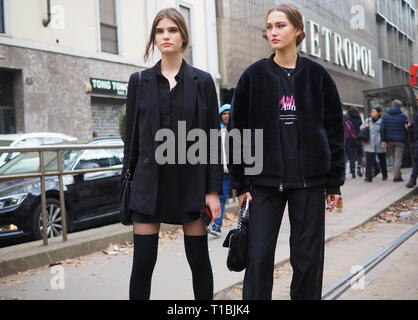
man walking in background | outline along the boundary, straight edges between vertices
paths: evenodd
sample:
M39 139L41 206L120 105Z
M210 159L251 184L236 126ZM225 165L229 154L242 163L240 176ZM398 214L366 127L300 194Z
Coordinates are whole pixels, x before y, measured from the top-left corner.
M381 131L382 147L387 148L388 152L394 155L394 182L399 182L403 181L401 174L401 168L403 153L405 147L405 143L407 139L406 132L408 121L406 115L402 113L401 109L402 105L401 101L396 99L392 101L392 106L383 117L383 120L381 126Z
M221 214L219 218L215 220L211 228L210 233L216 236L221 236L221 231L222 223L225 210L225 205L228 198L231 186L231 177L228 171L226 162L225 149L225 142L226 128L229 120L231 107L230 104L224 104L219 111L220 119L220 123L222 138L222 155L224 172L223 183L223 193L220 197L221 207Z

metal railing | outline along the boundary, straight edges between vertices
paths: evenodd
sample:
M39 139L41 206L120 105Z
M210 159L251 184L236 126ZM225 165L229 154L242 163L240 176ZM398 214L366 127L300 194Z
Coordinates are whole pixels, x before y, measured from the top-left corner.
M95 145L89 144L71 144L53 145L33 147L16 147L12 148L6 147L0 147L0 153L10 153L17 152L21 153L26 152L39 152L39 172L4 175L0 176L0 181L24 178L40 178L41 200L41 210L43 230L43 244L48 245L47 225L46 198L45 177L50 176L58 176L59 182L59 192L60 210L62 222L62 231L63 241L67 241L67 217L65 205L63 178L64 175L69 175L96 172L119 170L122 170L122 165L89 169L82 169L67 171L63 171L62 156L62 151L78 150L111 149L119 149L124 147L123 143L118 144L99 144ZM46 152L57 152L57 171L45 171L44 154Z

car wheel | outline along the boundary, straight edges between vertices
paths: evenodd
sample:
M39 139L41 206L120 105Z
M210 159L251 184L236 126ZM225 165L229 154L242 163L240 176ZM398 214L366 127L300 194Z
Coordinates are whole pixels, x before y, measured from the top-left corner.
M52 198L47 198L46 201L47 223L47 232L48 238L53 238L62 235L63 229L62 224L62 220L60 204L59 200ZM33 225L33 236L35 240L43 239L43 224L41 212L41 204L39 204L35 211ZM67 214L67 225L71 227L71 222Z

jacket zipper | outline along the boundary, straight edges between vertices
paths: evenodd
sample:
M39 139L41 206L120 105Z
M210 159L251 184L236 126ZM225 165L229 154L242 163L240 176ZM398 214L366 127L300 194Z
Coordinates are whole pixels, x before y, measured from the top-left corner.
M302 154L301 141L301 133L299 121L298 122L297 127L298 125L299 139L299 158L300 156L299 162L301 173L303 181L304 186L305 190L307 187L303 171L302 160Z
M282 150L281 130L281 125L280 114L279 116L279 136L280 150L280 154L282 166L281 171L281 181L279 187L279 191L282 192L284 191L284 162Z
M302 161L302 157L301 138L301 134L300 123L299 119L298 119L297 124L298 131L299 137L298 141L299 157L299 164L303 181L304 186L305 190L307 187L303 171ZM296 94L295 88L294 85L294 77L291 77L291 82L294 94L295 96ZM301 116L300 115L300 114L298 114L298 118ZM296 102L296 96L295 98L295 104Z
M279 112L279 117L278 121L279 125L279 132L280 154L281 162L282 166L281 171L281 181L279 185L279 191L282 192L284 191L284 162L282 150L281 130L281 125L280 114L280 110Z

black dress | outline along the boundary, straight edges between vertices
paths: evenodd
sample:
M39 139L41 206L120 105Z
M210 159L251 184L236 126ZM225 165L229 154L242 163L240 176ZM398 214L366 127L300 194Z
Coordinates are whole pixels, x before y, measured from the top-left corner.
M179 165L175 164L166 164L164 165L159 165L159 175L156 213L152 216L134 212L133 217L133 221L143 223L153 223L182 224L194 221L199 218L199 212L183 212L181 189L181 178L179 172ZM184 72L184 59L178 73L175 77L177 83L174 88L170 91L169 81L161 74L160 63L157 73L159 103L160 123L160 129L165 128L171 129L174 132L176 144L176 148L175 158L177 163L177 143L178 121L183 120L184 100L184 84L183 80Z

